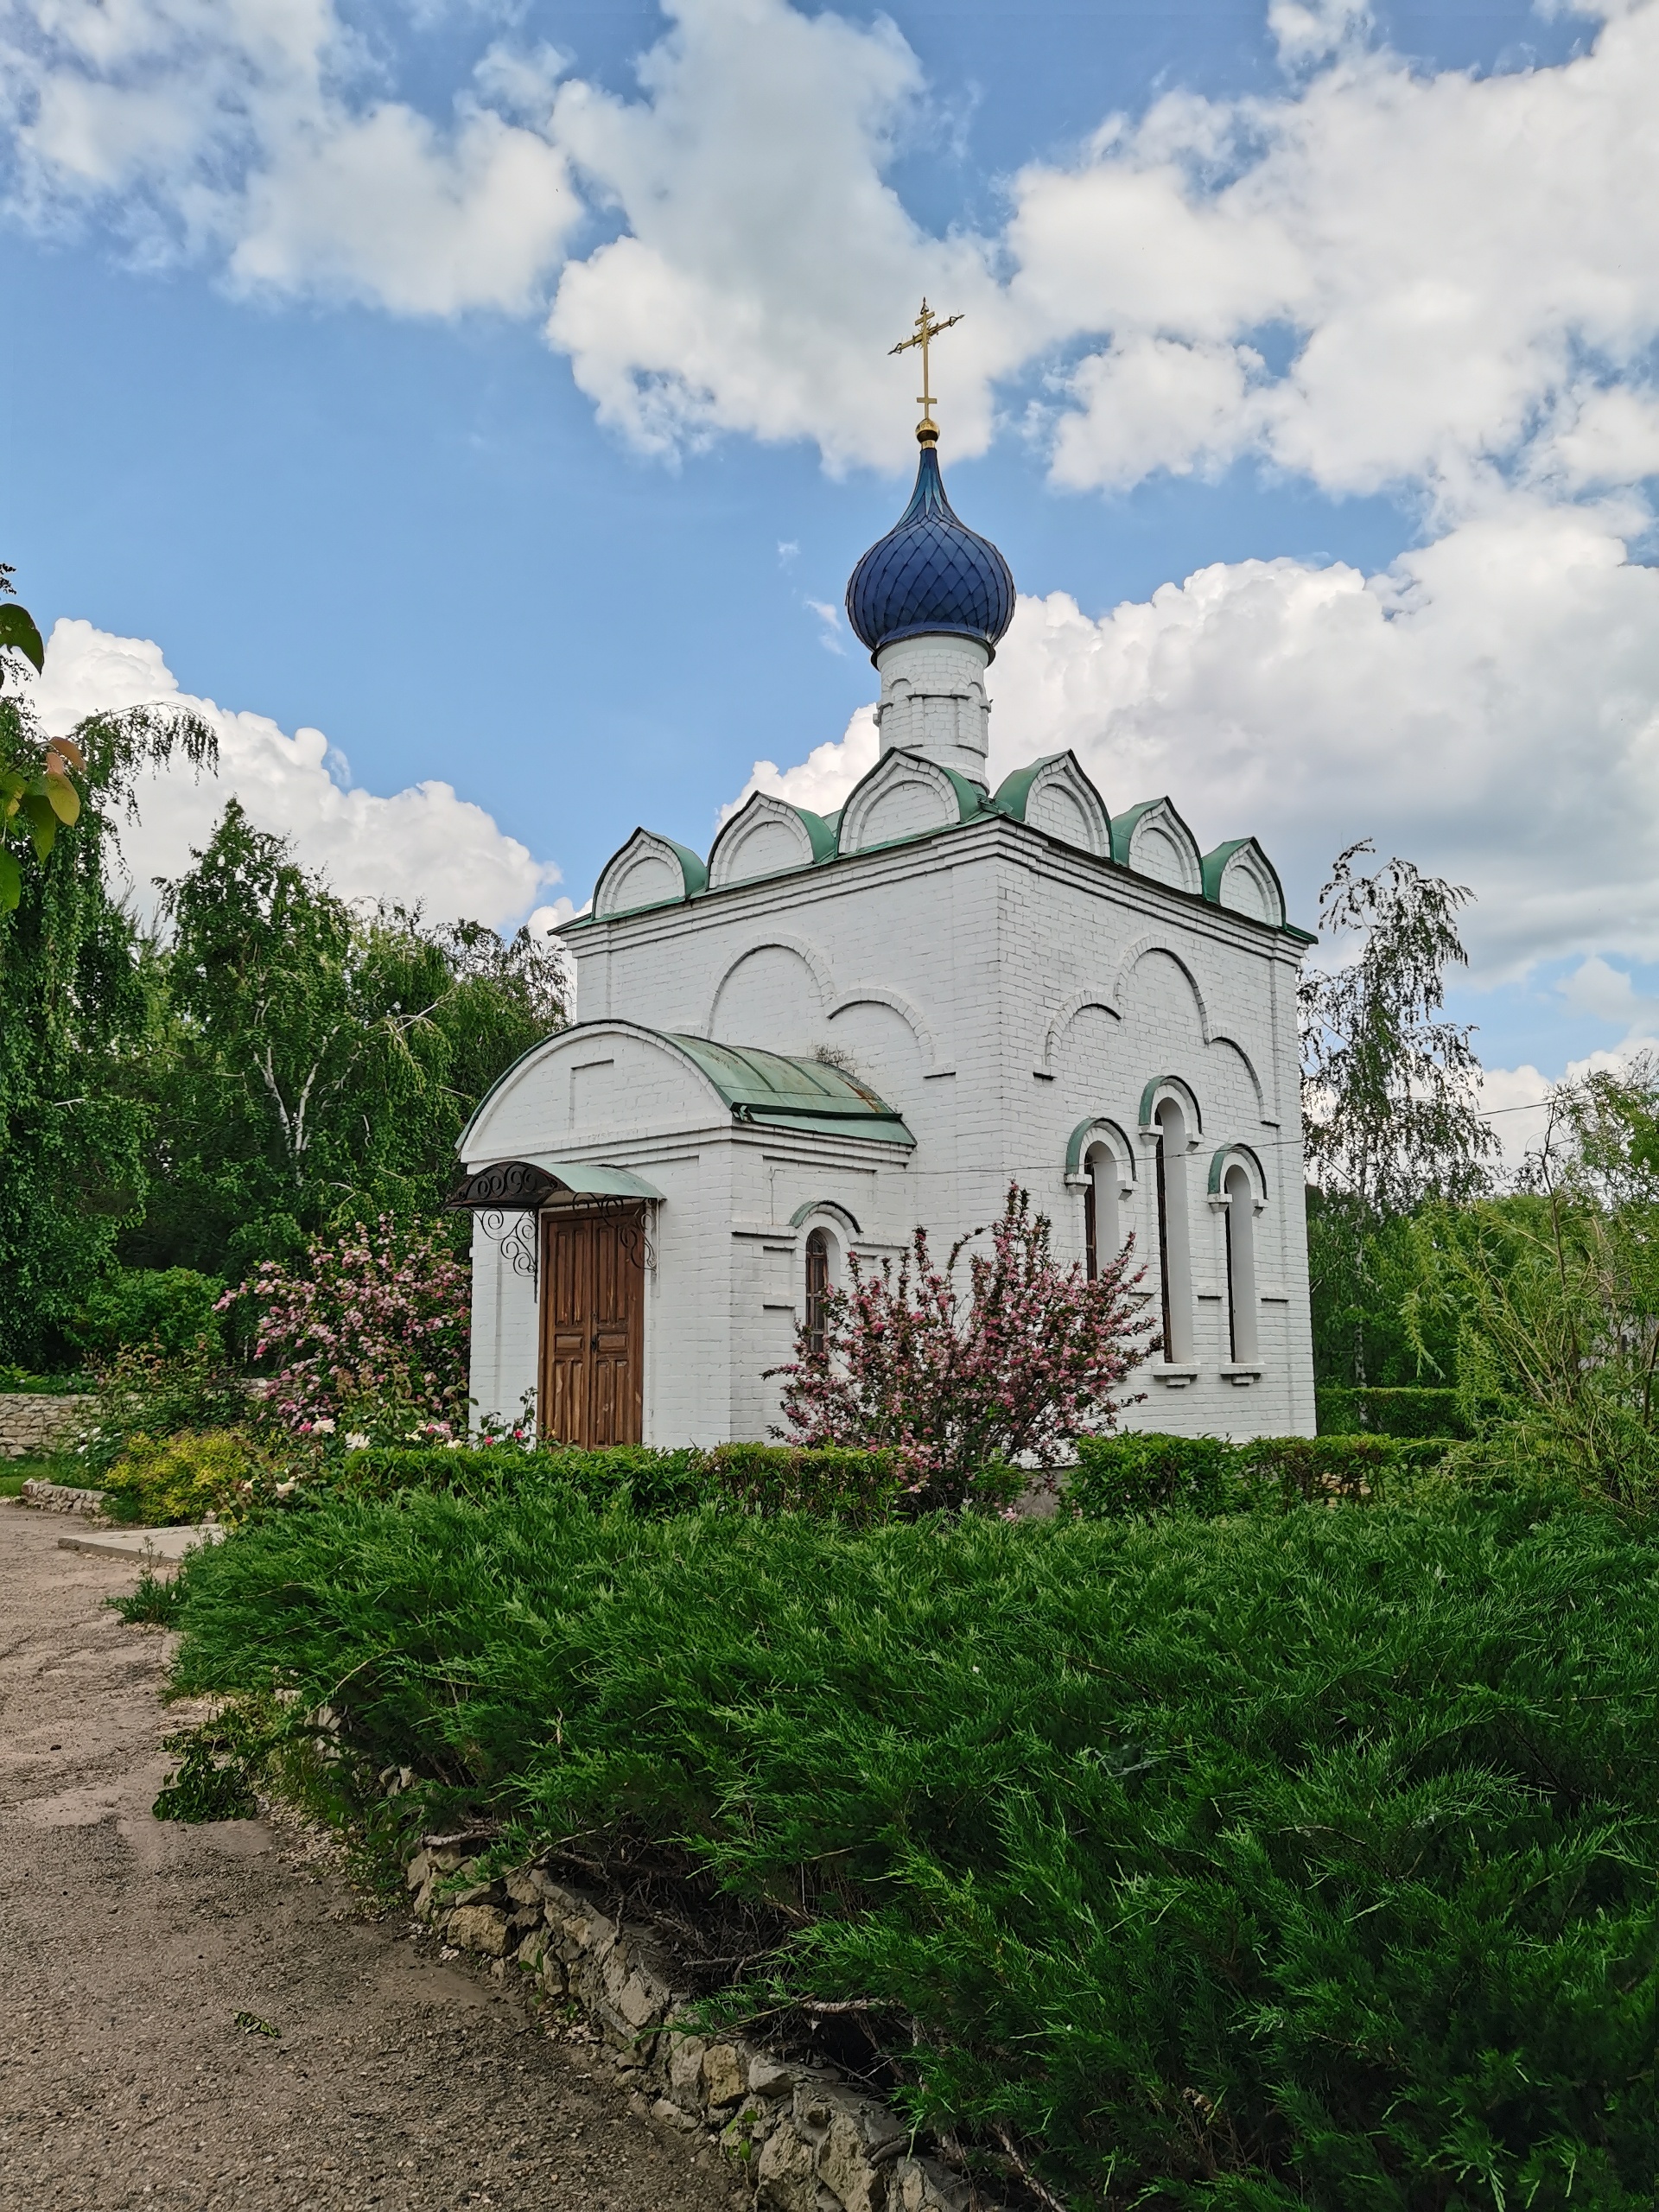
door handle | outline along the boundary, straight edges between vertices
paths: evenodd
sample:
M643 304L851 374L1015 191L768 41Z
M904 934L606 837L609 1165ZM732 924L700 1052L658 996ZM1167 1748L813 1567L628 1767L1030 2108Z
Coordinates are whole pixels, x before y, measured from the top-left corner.
M590 1350L596 1351L600 1349L600 1338L598 1331L594 1331L590 1339Z

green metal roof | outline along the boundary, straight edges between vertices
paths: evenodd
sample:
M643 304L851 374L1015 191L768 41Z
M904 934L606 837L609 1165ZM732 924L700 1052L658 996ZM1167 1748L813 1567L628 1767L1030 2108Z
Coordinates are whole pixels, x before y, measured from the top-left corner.
M733 1046L694 1035L663 1033L697 1065L730 1107L734 1122L865 1138L913 1147L915 1141L899 1114L875 1093L838 1068L815 1059L778 1054L755 1047Z

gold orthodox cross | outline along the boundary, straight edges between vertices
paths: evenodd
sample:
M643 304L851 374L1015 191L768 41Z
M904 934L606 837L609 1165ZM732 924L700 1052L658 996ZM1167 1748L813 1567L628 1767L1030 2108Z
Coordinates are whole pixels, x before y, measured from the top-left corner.
M917 430L918 440L925 442L937 442L938 430L931 417L931 410L934 401L930 391L929 350L931 340L963 319L960 313L941 321L933 314L924 297L912 334L889 349L893 355L913 347L920 347L924 392L918 397L925 413Z

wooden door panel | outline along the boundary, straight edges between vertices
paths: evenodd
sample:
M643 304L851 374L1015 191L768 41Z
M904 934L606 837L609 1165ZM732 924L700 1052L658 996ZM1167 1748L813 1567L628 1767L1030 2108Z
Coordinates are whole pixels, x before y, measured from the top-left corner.
M600 1215L554 1214L543 1217L540 1427L546 1439L584 1446L639 1442L642 1434L643 1273L639 1225Z

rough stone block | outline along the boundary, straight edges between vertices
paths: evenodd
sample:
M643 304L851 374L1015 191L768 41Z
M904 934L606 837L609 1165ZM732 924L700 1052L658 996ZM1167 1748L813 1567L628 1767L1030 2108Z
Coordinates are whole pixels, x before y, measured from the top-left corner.
M703 2055L701 2077L705 2097L710 2105L720 2106L735 2103L743 2096L747 2085L747 2069L741 2052L730 2044L719 2044L709 2047Z
M489 1904L461 1904L449 1915L445 1932L448 1942L457 1948L471 1950L493 1958L500 1957L509 1948L511 1924L507 1915L499 1908Z
M701 2106L702 2061L706 2046L702 2040L694 2036L678 2035L669 2037L667 2068L669 2091L677 2101L690 2108Z
M779 2063L762 2051L751 2056L747 2074L747 2086L752 2094L766 2100L780 2100L791 2094L794 2085L794 2075L789 2068Z
M817 2182L814 2148L791 2120L783 2120L766 2139L754 2168L758 2202L772 2212L816 2212Z

